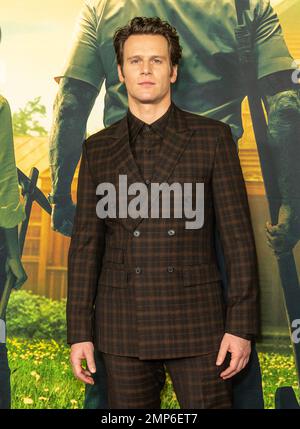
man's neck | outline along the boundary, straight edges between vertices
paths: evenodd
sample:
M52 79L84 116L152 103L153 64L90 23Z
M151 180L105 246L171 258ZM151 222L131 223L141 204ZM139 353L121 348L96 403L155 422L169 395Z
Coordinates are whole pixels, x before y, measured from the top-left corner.
M136 101L132 101L128 100L128 108L130 109L131 113L144 122L149 125L154 122L166 113L171 103L171 98L164 100L160 103L156 104L155 103L151 104L143 103L137 103Z

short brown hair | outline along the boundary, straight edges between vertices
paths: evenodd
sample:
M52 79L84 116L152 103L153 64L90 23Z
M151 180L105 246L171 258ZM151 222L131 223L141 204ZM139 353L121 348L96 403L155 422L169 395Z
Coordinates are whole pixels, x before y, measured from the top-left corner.
M182 54L182 48L179 43L179 37L175 28L170 25L167 21L162 21L159 17L133 17L126 26L117 29L113 37L114 48L116 53L117 62L122 68L123 64L124 43L130 35L139 34L156 34L164 36L167 39L169 48L169 57L170 61L173 66L178 64Z

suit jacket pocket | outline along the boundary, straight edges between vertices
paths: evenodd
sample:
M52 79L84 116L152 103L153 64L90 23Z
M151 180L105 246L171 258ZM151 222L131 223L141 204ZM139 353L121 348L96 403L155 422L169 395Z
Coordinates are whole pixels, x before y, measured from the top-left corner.
M208 283L218 281L222 279L222 278L217 265L215 264L205 264L207 263L191 266L183 267L183 286L190 286L197 285L203 283Z

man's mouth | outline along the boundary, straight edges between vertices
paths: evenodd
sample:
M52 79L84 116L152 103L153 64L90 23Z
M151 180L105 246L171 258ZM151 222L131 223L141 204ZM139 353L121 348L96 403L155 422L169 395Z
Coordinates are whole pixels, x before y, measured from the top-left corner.
M147 81L139 83L139 85L144 86L151 86L155 84L152 82L145 82Z

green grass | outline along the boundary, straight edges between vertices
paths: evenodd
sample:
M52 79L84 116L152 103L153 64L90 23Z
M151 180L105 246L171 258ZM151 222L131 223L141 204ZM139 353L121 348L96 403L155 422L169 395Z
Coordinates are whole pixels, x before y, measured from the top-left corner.
M292 386L294 389L299 401L300 397L297 381L297 375L294 360L292 355L285 355L274 353L265 353L259 352L259 358L262 371L263 385L265 408L274 408L274 393L278 387L288 386Z
M54 341L38 340L31 340L16 338L8 338L7 343L9 354L9 362L11 370L12 400L12 409L23 409L27 408L34 409L66 409L83 408L84 394L84 385L73 377L69 361L69 347ZM272 353L265 353L259 352L263 376L263 384L265 403L265 408L274 408L274 394L277 387L291 385L297 391L297 377L294 362L292 356ZM167 381L162 393L162 408L174 409L179 407L169 376L167 374Z
M23 409L45 409L63 408L66 409L83 407L84 389L84 385L75 379L71 370L69 360L69 347L54 341L21 339L17 338L7 339L8 354L11 373L12 408Z

